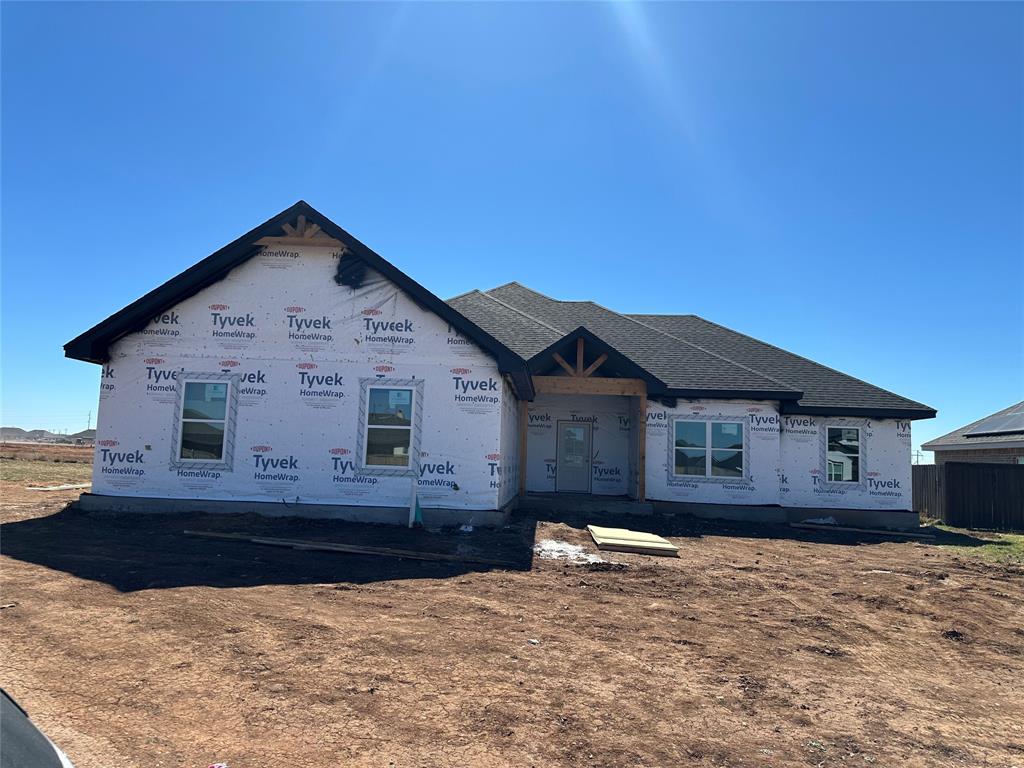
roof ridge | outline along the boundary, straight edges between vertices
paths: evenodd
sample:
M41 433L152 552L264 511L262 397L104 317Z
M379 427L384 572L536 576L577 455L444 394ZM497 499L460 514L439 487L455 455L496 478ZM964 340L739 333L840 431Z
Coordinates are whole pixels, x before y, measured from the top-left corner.
M473 288L444 300L446 304L456 300L470 295L476 293L482 293L479 289Z
M757 338L734 330L698 315L690 315L708 324L729 332L743 336L759 343L817 366L851 379L885 393L925 408L928 408L924 404L878 386L860 378L810 359Z
M559 334L564 336L565 332L531 315L516 307L493 296L486 292L479 292L484 296L508 309L517 313L539 325Z
M602 309L643 327L652 330L669 338L674 339L745 370L754 373L793 391L803 391L789 383L782 381L762 372L719 354L667 332L641 322L629 316L603 306L591 300L589 303Z
M510 286L515 286L541 297L557 303L568 303L563 300L555 298L531 288L517 281L513 280L483 292L490 296L490 291L495 291Z

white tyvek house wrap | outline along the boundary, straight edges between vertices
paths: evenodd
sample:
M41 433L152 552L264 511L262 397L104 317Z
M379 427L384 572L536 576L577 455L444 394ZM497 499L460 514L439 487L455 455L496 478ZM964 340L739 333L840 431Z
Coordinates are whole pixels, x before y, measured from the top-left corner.
M679 401L674 409L648 400L646 430L646 497L652 500L703 503L770 505L779 504L779 413L773 403L748 401L715 402L702 400L693 402ZM684 477L674 475L674 423L676 419L704 421L719 419L742 423L744 427L744 478L724 478Z
M554 492L556 488L555 465L557 449L557 421L588 422L592 424L592 460L591 493L597 495L626 495L632 492L629 482L630 474L630 398L615 396L576 396L538 395L528 408L527 453L527 491Z
M422 507L493 510L507 489L500 484L494 465L500 463L503 423L509 419L503 399L511 396L492 358L431 313L422 310L396 286L370 271L358 290L335 284L336 257L324 247L278 249L261 254L112 347L111 360L102 373L93 491L98 494L376 506L408 506L412 479L359 472L361 379L423 382L417 489ZM228 429L232 452L230 471L180 465L174 467L179 372L183 371L228 376L235 387L234 418Z
M906 421L809 416L781 416L773 404L762 402L720 402L705 400L679 403L672 409L650 400L647 405L647 437L646 496L652 500L703 503L771 505L810 508L909 510L912 506L910 478L910 422ZM679 477L672 475L672 425L675 418L737 420L745 424L744 479L724 479ZM861 464L859 483L827 483L825 431L826 426L848 426L861 428Z
M911 465L911 429L909 421L807 416L784 416L782 422L781 452L783 460L780 487L780 501L784 506L860 509L910 510L912 506ZM856 483L828 482L826 470L826 430L828 426L841 427L858 427L861 431L860 481Z
M525 407L525 403L517 401L507 381L503 381L500 449L496 463L492 470L491 482L497 482L499 507L503 507L518 494L519 460L518 419L519 407Z

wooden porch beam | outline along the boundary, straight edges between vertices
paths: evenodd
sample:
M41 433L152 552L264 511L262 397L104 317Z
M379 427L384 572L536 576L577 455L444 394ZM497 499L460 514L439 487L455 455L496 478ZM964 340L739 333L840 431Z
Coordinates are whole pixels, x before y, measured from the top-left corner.
M553 355L554 360L566 371L569 376L575 377L576 373L574 369L569 365L559 353L555 352Z
M637 502L645 502L646 458L646 393L636 397L637 405L637 435L638 439L637 454Z
M596 371L608 358L607 353L602 353L595 361L582 372L582 377L588 377Z
M646 382L641 379L619 378L544 376L532 376L535 392L542 394L581 394L631 396L646 396Z
M577 347L576 352L577 356L576 363L576 375L582 377L584 368L584 339L581 335L577 340Z

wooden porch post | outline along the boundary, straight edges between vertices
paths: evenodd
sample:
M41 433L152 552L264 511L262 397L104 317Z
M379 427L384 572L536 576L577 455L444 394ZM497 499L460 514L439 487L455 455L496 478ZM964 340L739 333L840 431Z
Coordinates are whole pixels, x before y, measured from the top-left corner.
M638 437L637 458L637 502L645 502L645 486L646 470L645 466L646 448L646 393L636 396L637 406L637 433Z
M527 437L528 415L528 401L524 400L519 400L518 450L518 492L520 496L525 495L526 489L527 463Z

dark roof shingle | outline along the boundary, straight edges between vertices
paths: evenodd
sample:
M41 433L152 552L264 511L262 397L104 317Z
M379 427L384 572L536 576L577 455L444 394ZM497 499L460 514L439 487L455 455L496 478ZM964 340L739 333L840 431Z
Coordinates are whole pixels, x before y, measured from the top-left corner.
M589 301L559 301L513 281L485 292L474 291L451 300L451 305L516 352L528 358L540 353L558 340L558 334L568 334L581 325L668 386L671 392L690 393L703 389L719 393L762 392L767 399L773 391L780 400L800 400L784 404L787 412L824 413L853 413L891 417L926 418L935 415L931 408L774 346L693 315L623 315Z
M793 387L733 360L727 359L713 351L673 337L657 329L588 301L558 301L516 283L510 283L485 293L550 327L556 328L564 335L582 326L667 385L671 389L688 391L703 390L774 393L783 397L796 395ZM536 355L549 345L545 345L532 351Z

